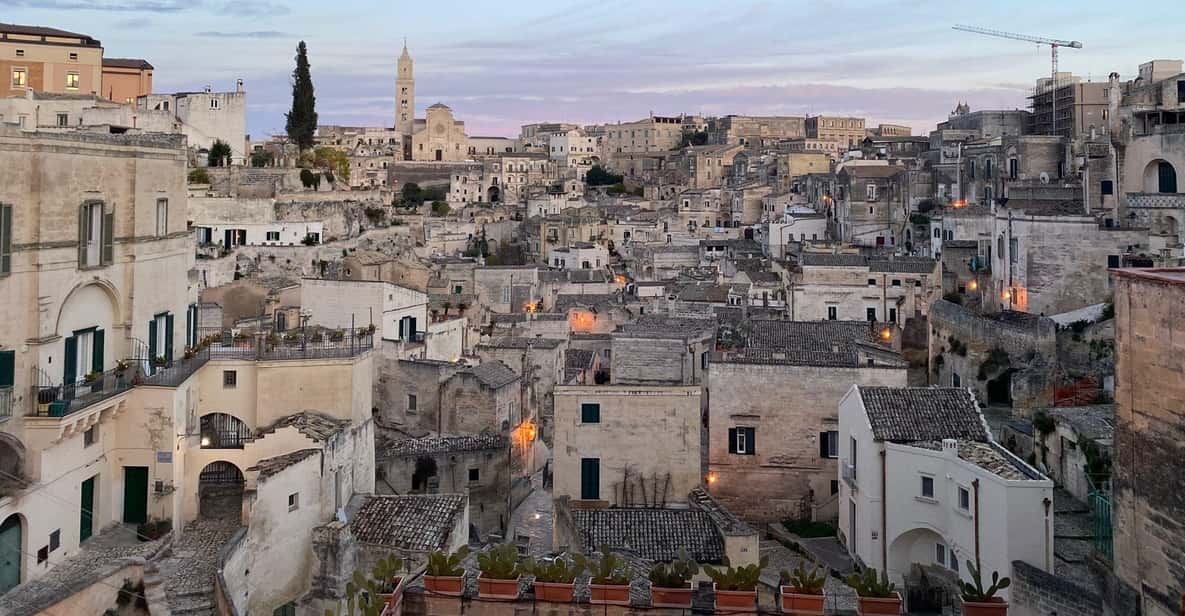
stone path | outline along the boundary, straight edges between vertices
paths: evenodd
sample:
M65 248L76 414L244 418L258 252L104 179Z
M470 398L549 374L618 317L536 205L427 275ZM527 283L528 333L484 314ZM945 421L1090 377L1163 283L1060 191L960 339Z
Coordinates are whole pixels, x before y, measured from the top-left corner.
M517 536L522 535L529 537L529 554L536 557L550 554L552 550L553 505L551 492L542 487L542 471L531 477L533 491L515 510L511 516L507 541L514 542Z
M775 540L762 540L760 544L760 553L762 557L768 558L768 565L763 569L760 580L763 584L777 588L779 583L780 572L793 570L800 562L807 561L807 568L811 568L811 562L802 555L792 551ZM857 608L857 599L854 591L834 575L830 575L825 585L825 591L828 597L825 607L826 613L854 613Z
M220 550L239 528L238 520L214 519L203 519L192 522L186 526L181 536L175 541L171 550L156 562L172 616L213 616L217 614L214 599L214 578L216 574Z
M1094 523L1089 506L1076 500L1066 491L1057 487L1054 492L1054 573L1085 588L1091 589L1097 585L1098 581L1088 562L1094 550Z
M83 543L79 552L63 561L56 563L43 575L17 587L5 594L0 602L0 615L23 615L45 611L52 612L53 605L86 588L133 562L142 562L162 547L160 541L141 542L135 538L135 526L117 525L107 529Z

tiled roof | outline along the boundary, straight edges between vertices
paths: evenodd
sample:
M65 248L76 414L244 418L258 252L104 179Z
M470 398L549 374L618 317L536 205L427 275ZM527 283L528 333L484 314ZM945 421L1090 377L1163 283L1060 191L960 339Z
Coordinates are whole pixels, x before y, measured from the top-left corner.
M746 337L746 345L740 350L728 352L719 360L726 363L739 363L804 365L826 367L856 367L859 363L859 350L863 346L869 350L893 353L892 349L877 343L875 323L860 321L793 321L749 319L749 331Z
M592 365L595 352L591 350L579 349L567 349L565 356L565 367L571 369L586 369Z
M1056 419L1069 425L1080 437L1108 441L1113 440L1115 425L1115 405L1095 405L1082 407L1062 407L1049 410L1048 414Z
M977 441L958 440L958 457L962 460L973 464L1003 479L1016 481L1045 479L1039 472L1025 464L1007 452L997 444ZM909 442L909 446L936 451L942 451L942 441Z
M493 389L499 388L514 382L518 380L518 375L500 360L494 360L489 362L484 362L476 366L468 368L464 372L472 373L482 384Z
M852 177L863 178L887 178L892 177L905 170L903 167L892 165L850 165L845 167L840 171Z
M508 442L506 438L500 435L491 433L483 433L474 435L448 436L443 437L435 436L428 437L385 441L377 447L376 458L385 459L426 454L453 452L476 451L505 448Z
M0 33L5 34L14 34L34 36L63 37L69 37L87 39L97 45L98 41L93 40L89 35L41 26L31 26L15 24L0 23Z
M725 554L723 538L708 512L690 509L619 508L615 509L573 509L571 513L577 540L581 542L580 551L589 553L598 550L600 546L631 551L648 560L666 562L678 558L681 549L685 549L697 562L706 563L720 562Z
M558 312L566 312L569 308L588 307L609 304L614 304L619 303L617 294L562 294L556 296L554 309Z
M858 387L875 439L898 442L937 441L944 439L988 440L985 424L974 397L969 390L958 388L913 387L905 388L873 387Z
M658 315L644 315L633 323L622 325L619 331L614 333L616 337L661 338L678 338L682 339L709 334L715 329L715 320L705 319L677 318Z
M499 348L524 349L528 347L546 349L553 349L559 347L564 341L560 339L539 338L535 337L515 336L506 336L492 339L489 342L477 345L480 347Z
M149 70L154 68L150 63L143 59L123 58L110 58L104 57L102 63L102 67L125 68Z
M869 271L878 272L921 273L932 273L937 262L933 259L922 257L895 257L890 259L869 259Z
M313 448L303 449L272 457L259 460L255 465L248 468L247 471L259 471L259 479L261 480L270 477L283 470L320 452L321 450Z
M434 550L446 547L458 516L463 512L466 500L464 496L452 494L433 495L380 495L370 497L355 514L350 523L350 529L358 542L412 550Z
M857 254L848 254L816 253L806 252L801 255L800 263L804 266L850 267L863 267L867 265L867 260L863 255Z
M348 424L347 420L336 419L320 413L311 411L307 411L282 417L271 425L257 430L256 436L260 437L274 432L283 427L292 426L305 436L315 441L324 442L336 434Z

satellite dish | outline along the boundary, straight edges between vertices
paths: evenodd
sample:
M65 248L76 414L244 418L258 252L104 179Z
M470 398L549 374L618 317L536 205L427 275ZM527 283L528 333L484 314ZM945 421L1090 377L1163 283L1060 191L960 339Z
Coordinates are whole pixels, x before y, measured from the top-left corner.
M1049 184L1050 180L1049 174L1046 172L1041 172L1040 175L1040 180L1042 184Z

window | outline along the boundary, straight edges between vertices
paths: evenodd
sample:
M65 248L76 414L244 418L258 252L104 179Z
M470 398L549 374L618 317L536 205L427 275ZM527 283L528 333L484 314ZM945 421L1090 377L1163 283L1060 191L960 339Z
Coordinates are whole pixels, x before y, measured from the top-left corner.
M69 117L67 113L57 113L56 116L56 125L59 127L67 127L69 123Z
M827 315L828 320L837 320L837 306L827 306Z
M1009 243L1009 259L1011 263L1018 263L1018 255L1019 251L1018 238L1010 238Z
M1107 260L1107 268L1116 268L1120 267L1120 255L1108 255Z
M943 544L937 543L939 544L935 544L935 561L939 564L945 566L946 562L946 550Z
M27 87L27 69L23 68L13 68L11 75L11 84L13 88L22 88Z
M79 212L79 267L95 267L108 264L112 261L112 238L113 214L104 212L104 204L100 202L90 202L81 206Z
M78 72L68 72L66 75L66 90L76 90L79 88L80 80L80 76Z
M921 496L927 498L934 498L934 481L933 477L923 476L921 478Z
M1101 182L1100 191L1102 195L1111 195L1114 193L1113 184L1113 180L1103 180Z
M78 61L79 58L78 53L74 52L69 52L68 57L69 61Z
M839 490L839 480L830 480L830 495L834 495L838 494Z
M50 533L49 542L49 548L50 552L54 551L60 547L60 529L56 529Z
M415 413L418 409L418 403L417 396L413 394L407 394L407 405L406 410L410 413Z
M877 198L877 186L874 184L866 184L866 201L875 201Z
M48 546L44 546L38 550L37 555L37 564L41 564L45 563L48 559L49 550Z
M941 232L939 228L934 228L933 233L933 237L942 239L941 238Z
M223 384L224 388L235 388L237 385L237 371L233 370L223 370Z
M897 310L894 306L889 309L889 314L888 321L893 323L897 323Z
M867 281L867 285L870 286L876 286L877 282L876 279L872 278L868 278Z
M469 468L468 471L468 481L471 483L478 483L480 479L480 468Z
M15 52L16 57L24 57L25 53L26 52L22 49L16 49Z
M867 321L877 321L876 307L867 307L866 310L866 315Z
M218 110L220 107L220 100L216 98L211 98L209 106L211 110Z
M951 387L961 387L961 376L957 373L952 373L951 378Z
M12 230L12 217L13 213L12 206L7 204L0 204L0 276L11 274Z
M959 565L958 560L956 555L952 549L950 553L949 561L950 569L956 573L960 572L959 571Z
M297 616L296 608L294 603L288 603L274 609L272 616Z
M502 289L502 303L510 304L511 290L509 286L504 286Z
M900 287L901 285L901 280L899 279L893 279L891 282L891 286L896 287Z
M83 437L84 447L88 447L93 445L96 441L96 428L93 426L83 433Z
M168 234L168 199L164 198L158 198L156 202L156 236L162 237Z
M960 486L958 489L958 508L964 511L969 511L970 507L970 492L964 487Z
M993 162L990 158L984 160L984 175L986 179L991 179L993 176Z
M968 171L969 179L974 180L976 176L976 166L975 161L976 160L972 159L968 161Z
M278 242L280 239L280 232L276 231L267 231L266 234L266 241L273 242Z
M299 507L299 493L293 493L288 495L288 511L291 512L297 510Z
M755 428L749 427L729 428L729 453L741 455L755 455Z
M600 408L599 403L581 403L581 423L590 424L600 423Z
M599 500L599 469L600 458L581 458L581 500Z
M1017 179L1019 170L1018 167L1018 159L1014 158L1008 159L1009 177L1011 179Z
M833 459L839 457L838 444L839 431L828 431L820 432L820 457Z

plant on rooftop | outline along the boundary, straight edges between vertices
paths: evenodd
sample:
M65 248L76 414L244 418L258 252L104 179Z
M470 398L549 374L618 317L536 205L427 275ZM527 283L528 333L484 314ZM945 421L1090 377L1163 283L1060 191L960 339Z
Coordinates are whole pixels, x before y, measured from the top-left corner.
M469 554L468 547L463 546L456 551L451 553L441 550L434 551L429 554L424 579L425 588L430 592L453 596L460 596L463 588L463 582L464 570L461 564Z
M602 556L598 558L589 558L584 555L575 555L577 566L590 573L591 603L598 604L629 605L629 586L632 575L629 565L624 559L610 552L607 546L603 546L599 549Z
M1009 587L1011 583L1010 578L1006 577L1001 578L998 572L992 572L992 584L985 589L982 582L980 573L969 559L966 564L973 583L960 580L958 583L963 603L962 607L964 616L1006 616L1009 604L1001 598L996 596L997 592Z
M809 571L806 566L807 560L800 560L796 568L792 571L784 570L780 572L780 585L782 608L783 613L798 613L823 614L826 597L824 588L827 577L826 569L819 565L814 565Z
M216 139L208 151L207 162L209 167L216 167L229 166L232 155L232 151L230 145L220 139Z
M700 569L699 565L692 559L686 550L681 548L678 557L669 563L659 563L652 568L649 574L651 585L652 606L657 607L668 607L685 608L690 607L692 596L691 580Z
M760 577L761 571L768 563L768 558L762 557L758 563L737 567L732 567L729 560L726 556L722 561L724 568L719 568L708 565L704 565L704 571L714 582L717 607L727 608L751 609L756 605L757 595L756 588Z
M517 547L511 544L501 544L477 555L478 565L483 577L500 580L513 580L519 578L523 572Z
M562 558L555 558L547 560L540 560L528 559L521 565L524 572L531 574L535 577L534 584L536 598L543 601L560 602L572 602L575 578L583 571L580 567Z
M847 577L846 583L855 590L858 596L862 598L892 598L895 594L895 584L888 580L886 573L880 573L874 568L868 568L861 573L853 574Z
M393 554L378 561L367 576L357 569L346 585L346 595L344 607L340 602L338 606L343 611L327 608L324 613L326 616L380 616L388 606L393 610L397 608L402 599L403 583L404 578L399 574L403 567L403 561Z

